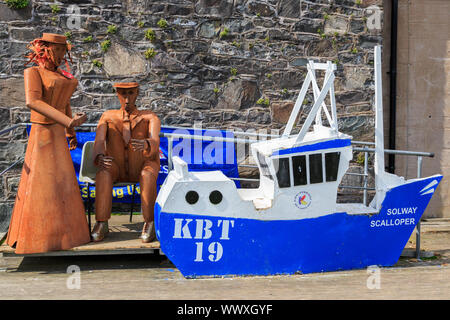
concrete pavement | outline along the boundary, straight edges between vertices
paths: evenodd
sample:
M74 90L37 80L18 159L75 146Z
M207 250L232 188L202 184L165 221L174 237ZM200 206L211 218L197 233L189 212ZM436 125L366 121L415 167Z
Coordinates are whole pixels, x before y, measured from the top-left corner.
M414 258L403 258L393 267L370 270L357 270L301 275L283 276L185 279L173 265L162 256L154 255L134 255L51 257L12 257L2 258L7 271L0 272L0 299L192 299L196 300L209 299L397 299L450 299L450 220L441 219L423 222L421 248L431 253L430 257L419 261ZM407 246L413 250L415 237L412 236Z

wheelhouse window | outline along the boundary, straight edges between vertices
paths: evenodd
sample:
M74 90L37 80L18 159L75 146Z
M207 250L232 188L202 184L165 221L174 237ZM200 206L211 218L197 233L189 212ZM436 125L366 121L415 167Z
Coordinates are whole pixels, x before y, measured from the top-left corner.
M269 166L265 160L265 157L259 152L257 152L257 155L258 161L260 165L263 176L264 176L272 180L273 180L273 178L270 172Z
M307 183L306 159L306 158L305 154L298 156L293 156L292 159L293 164L293 168L294 186L301 185L306 185Z
M310 154L309 157L310 177L310 182L311 184L318 183L322 183L323 181L322 159L322 154L320 153L318 154Z
M290 187L290 173L289 162L289 158L281 158L277 159L273 160L277 174L276 174L278 182L279 187L282 188Z
M327 182L336 181L337 179L339 165L340 159L340 152L332 152L330 153L326 153L325 156L325 164L326 180Z

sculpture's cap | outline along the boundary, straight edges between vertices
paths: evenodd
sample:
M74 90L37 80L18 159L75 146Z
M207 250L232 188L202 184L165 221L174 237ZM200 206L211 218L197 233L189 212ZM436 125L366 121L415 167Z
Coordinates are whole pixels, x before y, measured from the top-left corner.
M49 33L43 33L42 37L38 40L40 40L52 43L61 44L67 44L67 41L66 36L57 34Z
M139 86L140 85L136 82L123 82L121 83L115 83L113 86L113 87L118 88L135 88Z

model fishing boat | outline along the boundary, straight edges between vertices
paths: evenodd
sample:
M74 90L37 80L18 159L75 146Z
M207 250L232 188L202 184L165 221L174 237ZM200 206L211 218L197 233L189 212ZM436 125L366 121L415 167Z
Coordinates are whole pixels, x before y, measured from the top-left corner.
M349 166L352 155L351 136L338 131L336 109L334 97L335 64L309 62L307 75L283 135L279 138L252 143L251 150L260 171L260 186L256 189L238 189L234 182L219 171L207 172L189 172L187 164L178 157L173 158L174 167L163 184L157 198L155 208L155 219L157 234L163 252L186 277L233 275L258 275L306 273L362 268L372 265L389 266L396 263L412 232L419 221L442 177L437 175L421 179L407 180L384 171L384 159L381 90L381 58L380 47L375 47L376 118L375 131L375 173L376 195L369 206L355 203L343 204L336 203L338 187ZM299 133L290 135L310 84L314 93L314 103ZM316 82L316 70L325 71L324 84L320 91ZM326 108L325 99L329 93L331 112ZM326 116L328 127L322 122L322 111Z

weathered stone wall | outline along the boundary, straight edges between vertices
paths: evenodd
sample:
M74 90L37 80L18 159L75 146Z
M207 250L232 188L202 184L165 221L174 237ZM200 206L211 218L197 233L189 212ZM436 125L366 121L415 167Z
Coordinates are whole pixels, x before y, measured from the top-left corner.
M119 106L112 87L113 81L136 80L141 84L139 106L156 111L164 125L191 126L196 122L201 122L203 127L215 128L266 129L282 129L287 120L306 73L307 59L323 62L331 60L338 64L335 84L340 129L358 140L372 141L374 121L372 103L374 90L373 79L373 46L381 43L381 29L368 28L368 19L372 19L366 7L373 5L382 10L382 1L370 0L268 0L262 1L246 0L171 0L161 1L139 0L78 0L74 1L31 1L27 8L19 10L9 9L5 3L0 2L0 128L29 120L29 113L24 104L23 75L27 43L45 32L66 33L74 46L72 70L79 82L79 86L72 100L72 111L87 111L90 123L95 123L103 111ZM23 155L26 147L26 136L22 129L1 137L0 171ZM4 202L13 201L20 172L18 168L1 177L0 199ZM310 95L305 101L307 109L313 99ZM76 3L76 11L69 7Z

